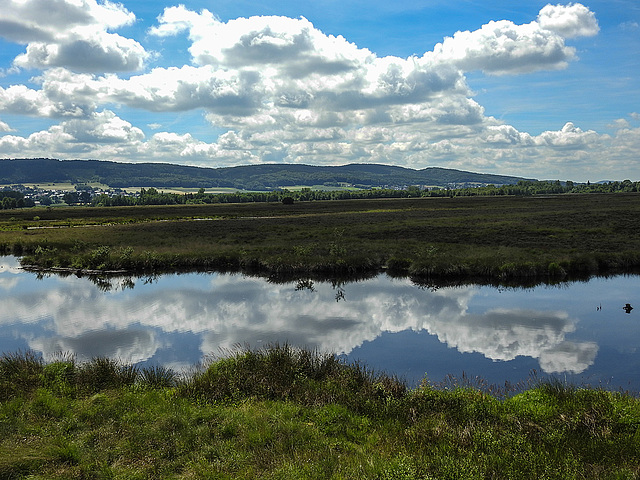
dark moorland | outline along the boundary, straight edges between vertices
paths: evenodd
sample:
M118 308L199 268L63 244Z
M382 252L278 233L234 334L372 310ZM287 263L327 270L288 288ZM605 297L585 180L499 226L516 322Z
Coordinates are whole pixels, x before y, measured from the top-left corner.
M382 268L396 274L425 278L474 281L536 281L557 280L572 276L634 272L640 264L640 196L636 193L574 194L520 197L462 197L296 202L292 205L267 203L117 207L36 208L0 211L0 253L23 255L23 264L34 268L65 269L76 272L121 270L142 274L189 270L241 271L271 276L340 275L358 276L377 273Z

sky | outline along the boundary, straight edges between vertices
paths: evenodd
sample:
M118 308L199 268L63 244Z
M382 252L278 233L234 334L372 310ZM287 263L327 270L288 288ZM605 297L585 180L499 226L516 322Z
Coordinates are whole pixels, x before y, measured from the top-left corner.
M595 0L582 3L551 3L529 0L405 0L398 2L375 0L316 0L312 2L284 0L186 0L182 2L137 0L0 0L0 159L23 158L97 159L124 162L164 162L213 168L264 163L331 165L374 163L419 169L436 166L478 172L575 181L640 180L640 0Z

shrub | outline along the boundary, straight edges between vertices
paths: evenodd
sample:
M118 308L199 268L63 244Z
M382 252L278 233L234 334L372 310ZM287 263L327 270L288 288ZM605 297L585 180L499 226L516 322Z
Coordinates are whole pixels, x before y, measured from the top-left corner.
M548 272L550 276L558 277L562 277L566 276L566 272L563 267L561 267L558 263L554 262L551 262L548 267Z

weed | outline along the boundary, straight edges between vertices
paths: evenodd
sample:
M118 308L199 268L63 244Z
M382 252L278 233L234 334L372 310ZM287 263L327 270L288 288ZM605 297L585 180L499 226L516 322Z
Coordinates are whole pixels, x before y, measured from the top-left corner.
M75 381L76 369L74 359L66 361L55 361L44 366L42 373L42 380L43 386L60 395L69 395L73 394Z
M294 254L300 256L305 257L311 255L312 251L315 249L315 245L294 245L293 248Z
M346 255L347 251L344 240L345 232L345 228L335 228L333 231L333 238L329 245L329 255L333 257L342 257Z

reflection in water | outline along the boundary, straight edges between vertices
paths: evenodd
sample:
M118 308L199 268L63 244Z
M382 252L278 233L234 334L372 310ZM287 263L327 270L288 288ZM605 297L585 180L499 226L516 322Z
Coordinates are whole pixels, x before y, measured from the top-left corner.
M80 358L105 357L117 358L128 363L136 363L144 361L152 357L158 349L158 342L153 331L142 329L131 328L126 330L89 331L74 337L51 336L34 338L28 343L31 349L42 352L50 359L55 352L72 352Z
M593 366L600 348L593 334L576 334L581 319L568 313L577 311L575 307L565 306L555 297L571 298L575 293L542 287L538 289L501 291L489 287L419 288L407 279L391 279L385 276L351 284L315 282L307 279L281 285L239 275L199 274L170 275L141 280L125 278L95 279L93 284L84 278L49 276L37 281L35 276L20 271L14 258L0 256L0 337L3 350L28 348L41 352L48 360L61 351L75 353L80 358L111 356L130 362L169 362L175 367L191 365L207 354L232 349L237 345L256 347L274 342L283 342L346 354L373 346L382 336L404 332L426 332L448 347L445 354L451 356L449 366L458 365L462 359L470 359L463 369L482 375L491 365L478 365L477 354L495 363L516 362L525 358L537 361L537 368L547 373L581 374ZM420 349L408 350L401 345L397 355L407 362L411 357L422 358L428 353ZM441 358L427 358L412 375L419 377ZM378 351L379 357L390 353Z
M562 372L581 373L594 362L598 347L594 342L574 343L565 341L565 336L575 330L575 322L564 312L545 312L529 310L493 310L481 315L465 315L463 311L454 322L435 320L427 330L437 335L440 341L457 348L461 352L479 352L489 359L506 361L512 360L518 356L528 356L539 360L541 369L547 373Z

